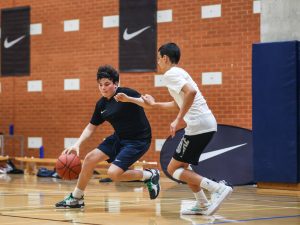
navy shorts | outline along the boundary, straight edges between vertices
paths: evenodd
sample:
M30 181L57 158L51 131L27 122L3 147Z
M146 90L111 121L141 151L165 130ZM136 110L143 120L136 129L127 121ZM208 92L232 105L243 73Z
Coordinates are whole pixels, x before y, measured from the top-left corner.
M115 134L113 134L105 139L97 148L106 154L109 158L106 162L112 163L125 171L133 164L139 159L147 152L149 148L151 143L151 139L143 139L135 140L119 139L119 137Z

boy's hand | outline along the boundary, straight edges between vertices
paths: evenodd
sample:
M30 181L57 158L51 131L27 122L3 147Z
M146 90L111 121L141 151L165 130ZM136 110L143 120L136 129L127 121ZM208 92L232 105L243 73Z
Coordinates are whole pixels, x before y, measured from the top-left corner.
M129 97L125 94L123 93L119 93L114 96L114 97L116 101L124 102L128 102L129 101Z
M180 123L185 121L182 119L180 119L176 118L170 125L170 134L172 138L176 135L176 131L178 130L179 126Z
M146 104L151 106L155 104L155 100L151 95L147 94L146 95L142 95L141 97L144 101L145 103Z
M76 155L79 156L79 147L77 146L72 146L70 147L65 149L62 153L63 154L71 154L71 152L75 152Z
M172 138L175 136L177 128L178 128L179 121L180 120L176 119L170 124L170 134Z

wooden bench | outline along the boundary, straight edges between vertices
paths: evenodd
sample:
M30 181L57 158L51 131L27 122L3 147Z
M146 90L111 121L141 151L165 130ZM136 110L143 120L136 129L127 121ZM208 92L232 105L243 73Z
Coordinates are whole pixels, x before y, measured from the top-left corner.
M37 174L38 168L38 164L44 165L52 165L52 168L55 163L56 163L57 159L47 158L42 158L24 157L15 157L15 160L21 162L25 164L24 173L25 174Z
M5 161L9 159L9 156L4 156L0 155L0 161Z
M0 161L5 161L9 159L9 156L4 156L0 155Z
M24 173L27 174L36 174L38 170L38 167L42 166L51 165L54 169L57 159L51 158L43 158L23 157L15 157L15 160L18 161L25 163L25 168ZM151 167L149 168L157 167L157 162L138 161L132 165L132 168L137 169L141 169L141 170L146 167ZM100 173L106 173L108 168L110 164L105 161L101 162L100 161L97 165L96 171L100 171Z

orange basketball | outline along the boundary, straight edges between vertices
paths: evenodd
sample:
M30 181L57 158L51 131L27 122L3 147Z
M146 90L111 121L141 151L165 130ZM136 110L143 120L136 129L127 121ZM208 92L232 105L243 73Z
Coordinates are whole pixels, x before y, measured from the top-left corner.
M56 163L56 171L57 173L62 179L69 180L77 179L81 171L81 161L79 157L75 154L64 154L60 155Z

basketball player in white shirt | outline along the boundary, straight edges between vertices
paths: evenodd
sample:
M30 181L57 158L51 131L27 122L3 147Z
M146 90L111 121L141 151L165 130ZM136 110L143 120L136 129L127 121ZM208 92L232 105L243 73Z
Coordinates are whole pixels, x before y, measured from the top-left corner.
M170 125L170 132L172 137L174 136L179 124L182 120L186 123L185 134L177 148L167 168L168 172L176 179L187 183L197 200L196 205L184 210L180 213L192 215L198 214L205 215L212 215L217 211L221 204L232 192L232 188L222 183L215 182L196 173L190 169L189 164L197 165L201 154L217 130L217 123L214 116L208 106L197 85L185 70L177 66L180 59L180 48L174 43L168 43L161 46L158 50L158 64L161 70L164 74L164 82L174 100L170 102L155 102L154 98L149 95L145 95L140 98L136 98L130 97L124 94L120 93L114 98L119 101L127 101L135 103L141 106L149 105L156 108L170 109L173 108L179 110L177 116ZM209 201L201 188L205 189L211 193L211 197Z

